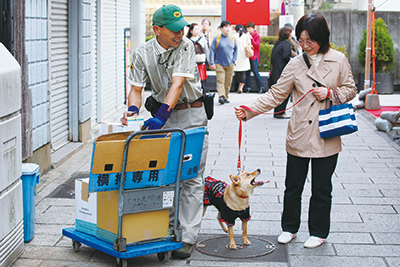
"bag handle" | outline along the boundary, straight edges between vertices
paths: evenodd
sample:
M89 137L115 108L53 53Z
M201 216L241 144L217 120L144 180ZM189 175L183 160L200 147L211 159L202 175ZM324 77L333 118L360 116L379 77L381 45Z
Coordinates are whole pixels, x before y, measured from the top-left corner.
M303 57L308 68L309 70L311 67L311 65L308 58L306 53L304 51L303 56ZM319 82L312 78L316 83L318 87L321 87L321 84Z

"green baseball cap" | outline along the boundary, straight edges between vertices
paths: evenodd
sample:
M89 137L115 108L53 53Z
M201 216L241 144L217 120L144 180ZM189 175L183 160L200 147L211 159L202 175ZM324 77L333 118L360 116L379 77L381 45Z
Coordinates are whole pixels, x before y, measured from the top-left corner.
M174 5L164 5L160 8L154 13L152 21L153 21L153 25L162 26L164 26L170 30L176 32L181 30L186 26L191 26L189 25L191 24L184 20L181 9L178 7Z

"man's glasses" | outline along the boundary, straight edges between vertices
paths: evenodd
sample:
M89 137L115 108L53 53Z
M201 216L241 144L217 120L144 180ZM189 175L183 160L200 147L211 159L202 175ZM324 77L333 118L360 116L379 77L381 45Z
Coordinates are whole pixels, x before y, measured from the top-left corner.
M313 41L309 41L311 40L306 41L298 40L298 43L301 45L307 44L307 46L310 46L315 44L317 42Z

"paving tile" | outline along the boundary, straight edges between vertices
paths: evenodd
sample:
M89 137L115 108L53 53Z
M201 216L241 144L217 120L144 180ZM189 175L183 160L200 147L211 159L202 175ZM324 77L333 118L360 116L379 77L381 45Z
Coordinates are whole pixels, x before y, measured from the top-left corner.
M354 204L366 204L381 205L385 205L400 204L400 197L397 198L393 197L361 197L355 196L350 198Z
M389 205L360 205L362 204L354 205L348 205L336 204L338 205L333 204L332 207L332 212L342 212L345 210L348 212L359 212L375 214L379 214L383 213L394 214L395 210Z
M303 241L298 243L294 242L289 243L289 254L292 255L316 256L318 255L323 256L332 256L336 255L335 251L333 248L332 243L328 242L324 244L319 247L312 249L308 249L303 247Z
M337 244L373 244L375 243L370 233L339 233L333 232L335 233L330 233L328 239L330 243Z
M53 246L62 238L60 234L41 234L35 233L34 237L29 243L30 245L37 246Z
M36 223L47 224L74 224L75 222L75 207L67 206L68 207L53 206L49 206L48 209L47 209L42 212L36 214Z
M19 258L19 259L11 265L14 267L25 267L40 266L43 261L39 259L29 259Z
M359 245L339 244L335 244L335 249L338 256L345 256L368 257L398 257L400 254L400 245Z
M385 257L385 260L388 262L389 266L390 267L400 267L400 257Z
M366 266L383 267L387 267L384 260L378 257L352 257L330 256L306 256L296 255L291 257L291 267L303 267L305 266L309 267L332 266L332 267L339 266Z
M372 235L374 239L377 244L387 244L400 245L400 233L398 232L393 232L391 233L372 233ZM394 231L396 231L395 228Z
M32 259L51 260L74 261L87 262L91 257L91 255L96 251L92 248L83 246L79 249L87 253L77 253L71 248L44 246L26 246L24 251L20 258L24 259Z

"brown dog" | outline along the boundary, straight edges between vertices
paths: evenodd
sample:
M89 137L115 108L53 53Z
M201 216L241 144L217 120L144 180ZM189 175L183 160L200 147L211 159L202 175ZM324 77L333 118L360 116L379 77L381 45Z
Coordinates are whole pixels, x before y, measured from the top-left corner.
M231 249L236 249L233 231L233 226L235 223L235 219L239 217L242 221L242 237L245 245L249 245L251 244L247 236L247 222L250 218L249 210L249 198L253 193L254 188L261 186L269 181L265 182L261 181L256 182L255 179L261 172L259 168L255 172L242 171L238 176L230 175L230 179L232 180L232 184L230 185L222 181L207 177L205 180L204 204L203 217L208 206L213 204L218 210L218 220L223 230L229 234L230 246ZM228 230L223 223L223 222L228 225Z

